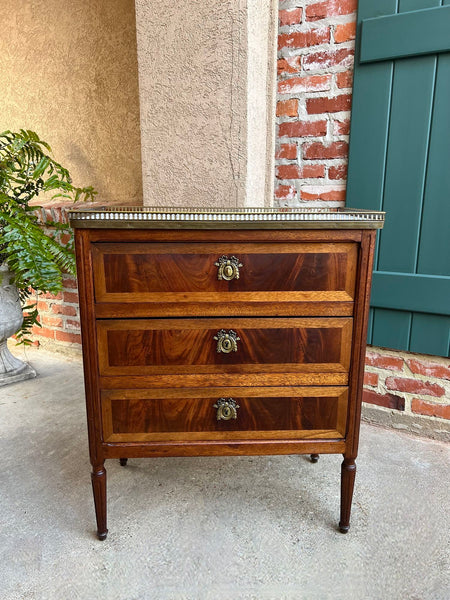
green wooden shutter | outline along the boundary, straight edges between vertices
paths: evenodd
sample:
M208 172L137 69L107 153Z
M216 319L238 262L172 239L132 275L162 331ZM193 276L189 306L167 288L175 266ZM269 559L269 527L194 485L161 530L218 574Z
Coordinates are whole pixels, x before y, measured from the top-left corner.
M347 195L347 206L386 210L386 222L377 242L368 342L378 346L446 356L450 348L450 0L359 0Z

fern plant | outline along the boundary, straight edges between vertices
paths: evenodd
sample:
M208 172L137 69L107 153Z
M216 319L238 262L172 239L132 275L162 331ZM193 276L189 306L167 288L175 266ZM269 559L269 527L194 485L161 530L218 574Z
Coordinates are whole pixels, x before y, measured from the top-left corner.
M5 263L14 276L14 282L17 286L24 311L24 320L21 328L16 335L18 343L26 344L30 343L29 336L33 325L39 325L37 306L37 294L49 292L55 294L63 289L63 273L76 274L72 232L69 226L65 224L47 221L45 227L39 222L37 211L40 207L33 202L40 193L53 191L52 198L65 198L75 202L79 200L92 200L97 192L91 187L80 188L73 185L69 171L51 157L51 147L34 132L29 130L21 130L17 132L6 131L0 134L0 265ZM69 233L69 241L63 244L60 236Z

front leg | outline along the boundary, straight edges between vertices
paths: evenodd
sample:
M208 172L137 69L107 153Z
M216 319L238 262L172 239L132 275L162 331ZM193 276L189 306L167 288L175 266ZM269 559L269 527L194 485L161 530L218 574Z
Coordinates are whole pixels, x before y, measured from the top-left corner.
M347 533L350 526L350 520L351 508L356 470L355 458L348 458L344 456L344 460L341 467L341 504L340 515L339 530L343 533Z
M97 525L97 536L99 540L105 540L107 535L107 507L106 484L106 471L104 467L104 461L96 465L93 465L93 470L91 475L94 500Z

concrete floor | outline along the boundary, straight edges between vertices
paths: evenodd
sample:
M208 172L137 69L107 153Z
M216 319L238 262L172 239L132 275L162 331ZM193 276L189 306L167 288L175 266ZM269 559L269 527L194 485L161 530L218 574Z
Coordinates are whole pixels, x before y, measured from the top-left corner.
M450 486L448 445L363 424L350 532L344 536L336 530L339 507L339 479L341 456L322 456L316 465L301 456L271 457L134 459L125 469L115 461L107 461L110 534L105 542L97 541L90 481L81 362L77 359L30 349L27 356L40 375L36 379L0 388L0 451L4 461L0 477L0 600L94 600L101 597L110 600L322 600L333 599L446 600L450 599L449 524Z

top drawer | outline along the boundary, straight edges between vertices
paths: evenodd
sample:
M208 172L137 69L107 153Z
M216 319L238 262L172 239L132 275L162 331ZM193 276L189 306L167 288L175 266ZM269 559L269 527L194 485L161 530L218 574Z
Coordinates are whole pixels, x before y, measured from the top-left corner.
M354 297L358 245L354 243L249 243L224 242L216 243L93 243L95 303L156 304L173 310L174 306L190 303L212 304L217 303L226 304L228 314L235 307L237 313L252 305L275 303L272 314L281 314L279 303L296 303L295 312L299 315L299 304L312 305L304 314L351 314ZM312 306L323 303L323 310ZM336 307L337 302L343 304L340 309Z

